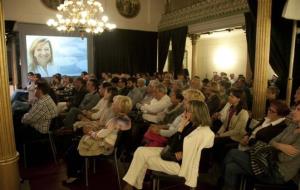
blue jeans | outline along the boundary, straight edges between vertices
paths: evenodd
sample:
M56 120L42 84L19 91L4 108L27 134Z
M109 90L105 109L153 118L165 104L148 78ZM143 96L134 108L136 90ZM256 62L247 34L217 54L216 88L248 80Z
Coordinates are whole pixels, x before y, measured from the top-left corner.
M226 156L224 161L225 171L224 182L226 187L230 189L237 189L239 184L239 178L242 176L250 176L256 180L263 183L274 184L281 184L285 183L283 178L277 168L272 168L273 172L267 175L257 176L253 175L250 161L250 157L248 152L244 152L237 149L232 149Z
M239 184L239 178L244 175L251 176L253 175L251 167L249 154L246 152L241 151L237 149L233 149L228 152L228 153L225 158L224 163L224 167L225 171L224 180L225 186L230 189L237 189Z

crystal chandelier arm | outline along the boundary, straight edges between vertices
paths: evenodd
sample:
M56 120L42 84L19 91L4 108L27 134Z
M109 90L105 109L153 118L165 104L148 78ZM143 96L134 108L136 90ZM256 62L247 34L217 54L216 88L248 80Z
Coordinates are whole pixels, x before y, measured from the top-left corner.
M103 14L104 10L100 2L92 0L65 0L63 4L59 5L57 8L59 12L56 17L56 19L48 19L47 25L55 28L60 31L73 31L78 30L82 36L84 32L90 33L101 33L106 29L110 30L116 28L115 24L108 23L108 17Z

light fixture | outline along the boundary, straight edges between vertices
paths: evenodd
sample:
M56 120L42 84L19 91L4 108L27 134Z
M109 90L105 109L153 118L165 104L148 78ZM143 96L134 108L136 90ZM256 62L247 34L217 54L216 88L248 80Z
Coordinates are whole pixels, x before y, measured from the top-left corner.
M50 19L47 21L47 25L55 28L59 31L68 32L78 31L83 39L84 33L91 33L96 34L101 33L106 30L111 30L116 28L116 24L108 23L109 17L103 14L104 10L100 2L93 0L65 0L63 4L60 4L56 9L60 12L56 15L56 19Z

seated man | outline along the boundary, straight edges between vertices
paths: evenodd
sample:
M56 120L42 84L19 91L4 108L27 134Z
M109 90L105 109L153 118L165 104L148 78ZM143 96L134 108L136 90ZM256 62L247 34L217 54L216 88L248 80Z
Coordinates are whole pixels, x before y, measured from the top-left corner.
M72 107L69 112L68 112L64 121L64 126L67 128L72 128L73 124L76 120L78 114L79 114L84 110L89 110L93 108L98 102L100 99L100 97L98 91L98 84L97 80L93 79L91 79L87 82L87 86L86 88L88 92L84 97L84 98L77 109L77 107Z
M139 88L136 87L137 79L135 78L129 78L127 81L127 88L129 91L127 95L127 96L131 98L133 106L135 106L137 102L139 102L143 99L143 95Z
M162 84L158 84L158 85L154 87L154 89L153 93L154 99L151 100L150 104L146 104L142 106L140 108L143 113L143 119L149 122L156 123L160 122L160 120L159 113L166 109L167 108L172 105L170 98L167 94L167 90L165 86Z
M47 81L43 80L40 80L36 82L36 86L35 95L37 97L37 101L36 102L29 111L23 115L21 123L27 125L15 125L15 129L16 137L17 141L21 139L23 143L24 141L25 140L29 140L43 136L43 134L47 134L49 131L50 124L51 120L52 119L57 116L57 110L56 105L53 100L48 94L50 90L50 86L48 85Z
M68 110L73 107L78 107L82 101L87 92L86 87L86 82L80 77L79 77L74 80L74 88L72 94L75 94L66 102L59 102L57 106L58 108L58 112L61 113L67 110Z
M144 97L144 96L146 92L147 87L146 86L146 80L143 78L138 78L137 80L137 84L136 84L138 89L139 89L143 97Z

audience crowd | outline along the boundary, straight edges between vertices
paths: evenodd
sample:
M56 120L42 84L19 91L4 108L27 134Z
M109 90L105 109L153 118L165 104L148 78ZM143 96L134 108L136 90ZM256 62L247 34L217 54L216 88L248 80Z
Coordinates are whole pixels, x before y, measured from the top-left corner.
M168 72L151 75L142 73L131 75L123 73L119 74L102 73L98 79L94 75L83 71L81 76L76 78L55 74L50 80L42 78L40 74L29 72L28 77L28 84L25 90L17 90L12 97L12 108L17 149L21 149L23 144L45 136L52 130L57 137L63 137L65 148L62 147L67 168L67 179L63 182L67 185L76 181L82 176L83 160L84 156L91 156L108 155L112 153L119 135L124 131L130 131L130 137L126 139L126 146L123 152L127 161L131 162L130 166L123 179L126 183L125 189L142 189L146 174L151 176L151 170L164 172L168 174L181 176L185 178L185 184L191 187L196 187L198 175L201 179L202 174L209 176L209 182L223 189L238 189L242 177L250 178L254 181L271 184L283 184L292 180L299 184L300 154L300 86L296 91L291 109L283 100L278 99L280 90L273 78L266 90L266 109L265 118L252 118L252 87L243 75L236 76L231 73L228 78L226 73L214 74L211 79L205 78L201 80L198 76L189 77L183 73L178 75L176 79Z

